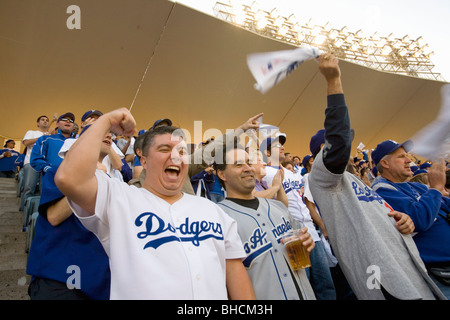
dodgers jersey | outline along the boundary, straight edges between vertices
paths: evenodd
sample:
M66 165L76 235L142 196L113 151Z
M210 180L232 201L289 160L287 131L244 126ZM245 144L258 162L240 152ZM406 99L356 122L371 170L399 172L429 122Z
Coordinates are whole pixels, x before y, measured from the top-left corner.
M316 157L311 172L308 177L310 189L328 232L330 243L339 262L340 266L355 294L361 300L369 300L386 299L380 289L382 287L390 294L397 298L406 300L423 299L434 299L433 292L442 295L427 274L411 235L403 235L395 227L395 219L387 215L392 210L388 203L360 179L354 175L346 171L342 174L336 174L329 171L323 162L323 148ZM371 281L377 281L377 286L370 285ZM379 270L374 278L373 268Z
M281 202L275 200L263 198L257 198L260 202L257 210L240 205L227 199L218 204L237 222L238 229L247 257L242 261L247 269L254 288L257 300L284 300L315 299L313 292L304 270L293 272L284 256L284 248L280 241L282 235L292 229L292 220L285 205ZM295 289L297 284L299 290Z
M69 204L84 226L97 235L109 256L111 272L111 299L227 299L226 278L226 259L244 258L245 254L237 230L236 222L225 213L214 203L207 199L186 194L172 205L143 188L138 188L108 177L102 171L96 170L98 189L94 216L79 217L86 214L79 206L69 200Z
M308 208L307 208L305 203L303 201L301 188L302 184L302 176L299 174L295 174L288 170L283 167L284 173L284 178L282 184L288 199L288 209L293 218L298 221L308 228L308 231L315 242L320 241L320 238L316 230ZM266 176L262 179L271 186L272 184L273 178L280 168L281 167L266 166Z

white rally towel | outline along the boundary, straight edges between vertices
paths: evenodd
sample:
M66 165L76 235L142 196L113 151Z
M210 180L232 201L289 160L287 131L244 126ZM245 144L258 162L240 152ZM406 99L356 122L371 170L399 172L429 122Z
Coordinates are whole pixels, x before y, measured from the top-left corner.
M443 86L441 90L442 98L442 103L440 111L436 119L418 132L411 139L414 143L414 148L412 152L417 155L421 156L425 158L434 160L441 157L447 158L450 154L450 85L447 84Z
M307 60L310 60L318 57L321 53L317 48L298 48L291 50L285 50L272 52L251 54L247 56L247 63L250 70L256 81L255 88L263 94L265 93L285 78L302 63Z

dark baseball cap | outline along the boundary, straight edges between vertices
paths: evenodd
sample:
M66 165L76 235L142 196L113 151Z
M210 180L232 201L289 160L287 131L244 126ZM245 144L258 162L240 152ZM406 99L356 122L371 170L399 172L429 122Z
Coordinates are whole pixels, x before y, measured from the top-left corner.
M104 114L101 111L97 110L90 110L86 112L85 112L81 119L82 123L83 122L88 118L93 115L103 116L102 115Z
M259 147L260 151L270 150L271 144L272 144L277 141L281 143L281 145L284 145L286 141L286 136L284 135L279 135L275 137L269 137L262 141L262 142Z
M325 129L320 129L322 130L317 131L317 133L311 137L310 144L310 150L313 156L317 155L317 154L320 150L321 146L325 141Z
M172 126L172 122L171 120L166 118L167 119L160 119L156 121L155 122L151 128L151 130L155 129L158 125L164 122L165 122L169 125L167 126Z
M75 117L73 113L69 112L65 113L58 118L57 122L58 122L62 119L65 118L69 118L75 122Z
M371 156L373 161L376 166L379 162L384 156L389 154L401 147L403 147L407 153L408 152L411 151L413 147L413 143L410 139L400 144L393 140L386 140L377 145L377 146L372 152Z

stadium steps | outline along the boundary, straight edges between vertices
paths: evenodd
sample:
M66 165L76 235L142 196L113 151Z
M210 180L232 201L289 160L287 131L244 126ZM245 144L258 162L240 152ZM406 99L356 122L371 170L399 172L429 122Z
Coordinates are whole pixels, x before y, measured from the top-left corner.
M27 255L25 251L27 233L22 231L23 225L23 213L19 211L19 204L20 198L17 197L17 181L14 179L0 178L0 300L30 300L27 291L31 276L26 274Z

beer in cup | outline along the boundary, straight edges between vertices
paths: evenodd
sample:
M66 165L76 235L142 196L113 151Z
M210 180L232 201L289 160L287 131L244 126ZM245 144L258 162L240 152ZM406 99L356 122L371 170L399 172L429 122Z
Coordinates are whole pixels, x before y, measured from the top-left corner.
M294 271L309 267L311 266L309 254L308 250L303 246L303 242L304 241L300 240L301 233L300 229L291 229L284 234L281 239L281 243L283 244L291 267Z

